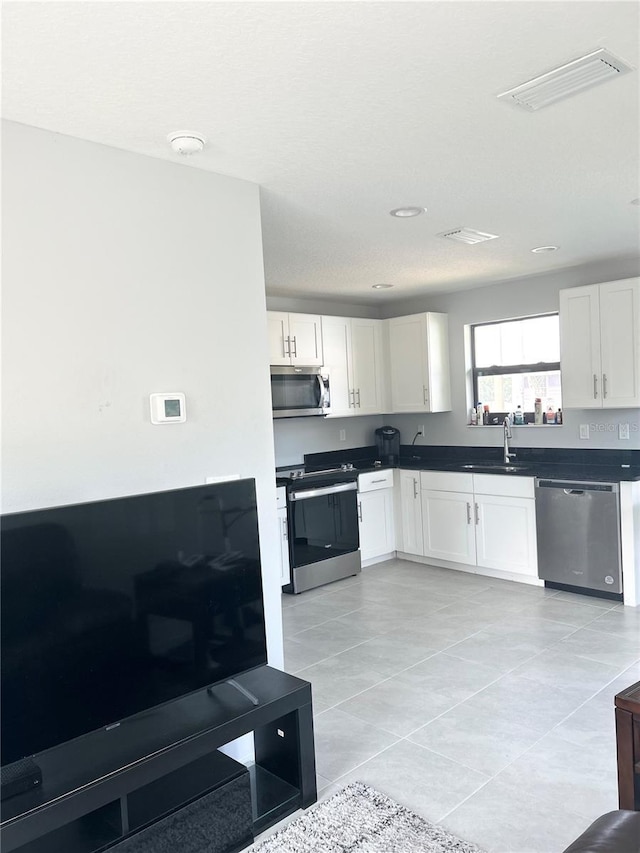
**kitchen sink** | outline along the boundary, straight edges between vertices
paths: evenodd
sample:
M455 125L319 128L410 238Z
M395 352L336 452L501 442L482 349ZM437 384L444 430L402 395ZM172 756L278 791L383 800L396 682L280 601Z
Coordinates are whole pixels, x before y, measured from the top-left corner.
M513 473L528 470L529 466L523 465L516 465L497 463L475 463L471 464L464 464L458 467L467 470L475 470L487 472Z

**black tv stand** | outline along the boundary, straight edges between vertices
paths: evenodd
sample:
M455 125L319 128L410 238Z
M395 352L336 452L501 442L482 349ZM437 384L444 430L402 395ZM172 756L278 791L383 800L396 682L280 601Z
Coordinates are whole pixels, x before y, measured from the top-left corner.
M256 706L259 705L259 699L252 693L244 687L235 679L229 679L225 682L237 690ZM215 689L212 687L208 687L207 690L208 695L215 696Z
M164 848L154 841L174 839L173 848L189 853L230 853L248 845L256 834L299 808L306 808L317 800L311 690L309 683L265 665L238 677L237 686L225 682L124 721L118 728L101 730L35 756L43 774L42 786L2 802L0 845L3 853L90 853L111 848L116 853L144 853ZM247 733L253 733L256 763L248 769L217 751L219 747ZM192 822L199 822L196 832L187 832L187 843L174 835ZM248 706L245 690L259 702Z

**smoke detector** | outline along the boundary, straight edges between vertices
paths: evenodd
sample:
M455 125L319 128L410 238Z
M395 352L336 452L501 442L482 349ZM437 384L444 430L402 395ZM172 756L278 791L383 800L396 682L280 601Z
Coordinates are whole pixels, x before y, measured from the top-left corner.
M203 149L206 141L205 137L199 134L187 132L178 132L167 135L168 140L174 152L186 156L201 152Z
M442 232L436 235L450 240L470 245L498 238L499 235L494 235L489 233L477 231L473 229L465 227L462 227L445 232Z
M595 51L534 78L497 96L501 99L505 99L529 111L535 111L559 100L573 95L606 81L620 76L633 70L633 67L624 62L602 47Z

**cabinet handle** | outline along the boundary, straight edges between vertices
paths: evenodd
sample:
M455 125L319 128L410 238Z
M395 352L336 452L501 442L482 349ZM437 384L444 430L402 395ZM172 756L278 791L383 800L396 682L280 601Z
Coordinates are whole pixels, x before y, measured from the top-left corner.
M287 337L283 337L283 357L290 357L291 354L290 349L290 339L287 335Z
M349 389L348 393L349 399L349 408L354 407L355 407L355 390L353 389Z
M606 374L603 373L602 380L602 386L603 398L607 398L607 379Z
M362 522L363 518L362 517L362 506L361 502L358 502L358 517L361 522Z
M478 503L474 503L475 511L475 524L478 525L479 523L479 508Z
M357 406L360 407L361 407L360 396L360 390L358 387L357 392Z
M428 406L428 390L427 386L423 386L423 402L425 406Z
M294 352L293 350L292 356L297 358L297 345L296 336L293 336L292 340L293 342L293 346Z
M468 501L466 505L467 509L467 523L471 525L471 505Z
M417 486L417 479L415 478L413 478L414 495L415 496L413 497L417 499L418 495Z
M382 478L384 479L376 479L371 481L372 484L381 483L385 483L386 481L386 479Z
M593 393L594 399L597 399L598 395L597 386L597 376L594 372L593 377Z
M284 540L288 540L287 520L283 519L282 518L283 532L283 538Z

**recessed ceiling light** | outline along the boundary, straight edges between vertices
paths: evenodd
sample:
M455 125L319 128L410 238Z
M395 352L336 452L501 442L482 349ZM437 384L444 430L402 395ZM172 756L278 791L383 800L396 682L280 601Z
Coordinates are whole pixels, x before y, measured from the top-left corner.
M372 289L388 289L393 287L395 285L386 283L379 283L381 284L376 284L372 286Z
M410 206L408 207L403 207L396 209L390 211L390 215L400 218L408 218L417 216L425 212L426 208L422 207Z
M203 149L206 141L205 137L199 134L188 132L176 132L168 135L167 138L173 151L182 155L189 155L201 152Z
M531 249L531 253L547 253L556 251L560 248L557 246L553 246L542 246Z

